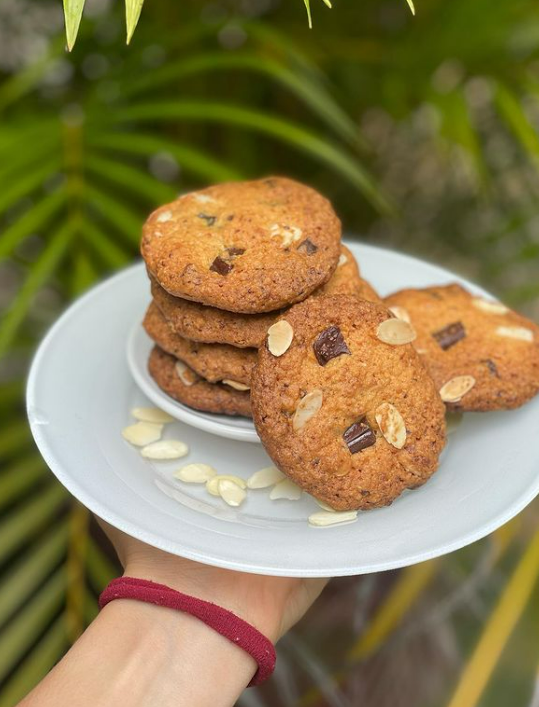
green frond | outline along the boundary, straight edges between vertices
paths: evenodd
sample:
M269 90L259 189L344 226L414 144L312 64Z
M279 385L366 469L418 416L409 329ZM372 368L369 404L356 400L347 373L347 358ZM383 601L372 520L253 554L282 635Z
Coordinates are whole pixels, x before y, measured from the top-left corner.
M26 543L37 530L41 529L46 522L50 522L57 517L58 510L67 497L67 492L57 483L53 483L38 495L17 507L0 522L0 562L4 562L7 557Z
M85 0L63 0L67 45L68 51L72 52L78 33L80 24L85 3Z
M19 327L22 323L37 291L50 279L66 253L75 233L73 226L69 221L58 229L44 248L43 252L29 268L24 284L0 324L0 359L11 343Z
M406 0L412 15L415 15L415 8L413 0Z
M23 451L27 451L31 436L26 419L18 419L16 418L0 428L0 459L10 458L15 453Z
M531 156L537 161L539 158L539 136L536 129L531 123L526 115L521 103L511 90L506 86L498 82L495 88L494 97L500 116L504 121L507 127L513 134L522 147L525 153Z
M306 9L309 29L312 29L312 20L310 4L310 0L304 0L304 4Z
M86 247L93 251L98 258L105 264L107 268L115 269L123 267L132 260L132 255L130 251L124 250L120 247L94 224L86 219L81 226Z
M262 133L289 144L333 169L351 182L376 208L387 212L390 208L389 201L380 191L371 175L343 150L335 146L303 127L275 116L239 106L216 102L186 101L177 102L156 102L136 105L119 111L110 117L117 122L161 122L172 119L179 120L227 124Z
M142 221L133 215L133 211L119 201L111 197L102 189L94 185L87 185L85 190L89 205L95 208L103 217L107 221L123 236L127 244L131 244L133 248L137 248L140 238L140 233Z
M36 451L27 456L20 455L14 463L4 465L5 469L0 477L0 511L11 504L22 495L32 490L35 486L36 482L44 478L47 472L45 464L41 457Z
M66 582L65 576L62 570L57 570L49 580L41 586L32 598L7 626L0 635L0 681L3 681L13 667L28 650L32 645L34 639L54 618L61 606L63 600Z
M127 36L126 43L129 44L139 20L144 0L125 0L126 16L126 22Z
M49 671L62 656L68 643L65 620L65 616L60 616L50 627L24 660L18 669L4 684L0 697L0 707L12 707L20 701Z
M86 157L85 166L88 172L111 184L115 189L130 192L135 196L143 198L149 205L157 205L173 200L176 196L176 190L170 186L150 177L141 169L132 167L125 162L95 154Z

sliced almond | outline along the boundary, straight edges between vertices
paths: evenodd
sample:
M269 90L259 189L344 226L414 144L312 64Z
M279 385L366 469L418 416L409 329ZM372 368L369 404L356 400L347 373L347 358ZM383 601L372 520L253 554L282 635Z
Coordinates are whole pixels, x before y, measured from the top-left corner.
M220 495L219 490L219 485L220 481L227 480L234 483L242 489L246 489L246 484L244 480L240 477L233 475L216 475L207 481L206 485L206 489L211 495L218 496Z
M347 256L345 253L341 253L338 263L338 267L344 265L348 260Z
M488 313L501 315L506 313L509 311L507 307L501 303L495 301L483 299L484 298L473 298L472 301L473 306L483 311Z
M186 386L192 386L200 377L186 365L182 361L178 360L175 365L176 373L182 382Z
M270 500L276 500L285 499L293 501L301 499L302 490L290 480L286 479L276 484L272 489L269 495Z
M318 506L324 510L325 511L331 513L336 513L337 511L330 506L324 502L318 499L314 498L314 499Z
M443 385L439 392L442 400L444 402L452 403L460 401L464 395L468 393L474 386L476 382L475 378L470 375L465 375L463 376L458 376L450 380Z
M285 320L280 320L268 328L267 345L268 349L274 356L278 357L284 354L291 345L293 337L293 327Z
M273 224L270 228L270 235L273 237L280 237L282 240L282 246L286 248L290 246L293 243L298 241L302 235L302 229L298 228L298 227L286 225L282 226L278 224Z
M273 486L286 478L284 474L275 466L268 466L252 474L247 481L247 487L251 489L264 489Z
M393 313L397 319L410 323L411 321L410 316L408 312L404 307L398 306L393 306L388 309Z
M195 193L193 196L194 200L195 200L200 203L215 203L216 201L214 198L208 195Z
M498 326L496 329L496 334L503 337L526 341L529 342L533 342L534 339L534 335L533 331L524 327L510 326Z
M180 468L173 474L175 478L187 483L205 483L212 478L216 476L216 470L209 465L201 463L191 463Z
M410 323L401 319L391 318L382 322L377 329L377 338L385 343L392 345L402 345L410 343L416 339L416 333Z
M157 222L161 223L166 222L172 219L172 213L169 209L160 213L157 218Z
M177 459L186 456L189 451L187 444L178 440L162 440L150 444L142 448L141 453L142 456L149 459L160 460L168 460Z
M233 507L238 507L246 499L246 491L235 483L227 479L221 479L218 483L218 490L221 497L227 504Z
M321 511L313 513L309 516L308 521L311 526L322 527L346 523L357 520L357 511L336 512L334 511L331 512Z
M250 390L250 386L244 384L230 379L223 379L223 383L231 387L236 390L241 391L246 391Z
M161 438L163 428L163 424L159 424L141 421L127 427L122 430L122 436L130 443L135 446L143 447L151 443L156 442Z
M321 408L323 400L323 394L321 390L315 389L303 397L298 404L293 419L292 423L294 431L300 431L305 425Z
M156 407L136 407L131 410L131 415L136 419L140 421L149 422L160 424L165 424L175 421L172 416Z
M396 407L389 403L383 403L376 409L375 418L377 423L386 441L394 447L401 450L405 445L407 436L405 423L401 414Z

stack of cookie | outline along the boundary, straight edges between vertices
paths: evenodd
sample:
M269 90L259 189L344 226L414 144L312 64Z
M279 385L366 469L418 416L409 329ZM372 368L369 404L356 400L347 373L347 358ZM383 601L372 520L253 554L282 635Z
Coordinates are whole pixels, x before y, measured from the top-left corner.
M293 303L327 294L350 294L379 302L378 294L361 277L353 256L341 243L341 225L329 202L314 190L288 179L270 178L251 182L223 184L185 195L153 212L144 225L141 250L150 277L153 300L144 318L144 327L156 345L150 357L149 370L156 382L166 393L180 402L202 411L251 416L250 391L251 375L257 359L257 350L264 342L268 329Z

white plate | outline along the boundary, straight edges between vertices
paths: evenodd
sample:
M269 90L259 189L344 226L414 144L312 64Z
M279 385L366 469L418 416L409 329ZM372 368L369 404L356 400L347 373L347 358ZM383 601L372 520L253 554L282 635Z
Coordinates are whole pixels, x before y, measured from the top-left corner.
M165 437L183 439L190 445L190 456L176 462L148 462L121 437L121 429L130 422L130 409L148 402L133 381L125 362L125 343L136 319L141 317L149 298L149 289L142 265L133 266L98 286L75 303L53 327L41 345L33 363L28 384L28 414L35 439L50 468L74 496L103 519L130 534L164 550L210 564L257 573L297 576L349 575L391 569L419 562L458 549L488 534L522 510L539 492L539 438L536 421L539 417L539 398L514 412L466 415L463 424L451 437L437 474L421 489L403 494L391 507L360 513L354 524L324 528L309 528L306 517L318 508L306 494L300 501L269 501L267 491L251 491L241 509L228 508L220 499L209 496L202 487L172 481L172 471L182 463L200 461L214 465L221 473L233 473L246 477L270 462L261 446L230 441L176 421L167 427ZM360 262L365 276L384 294L399 288L463 280L444 270L409 257L371 247L350 246ZM482 290L464 282L477 293Z

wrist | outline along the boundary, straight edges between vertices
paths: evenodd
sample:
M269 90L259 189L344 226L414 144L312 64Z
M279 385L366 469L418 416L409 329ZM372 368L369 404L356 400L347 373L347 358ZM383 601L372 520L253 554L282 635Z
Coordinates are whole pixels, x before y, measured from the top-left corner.
M279 639L282 614L277 597L262 597L256 592L257 577L190 563L179 571L177 565L173 566L138 563L130 563L125 566L124 576L150 580L167 586L182 593L210 602L230 611L256 628L273 643ZM159 607L162 612L169 612L173 610ZM213 576L215 572L219 573L218 579Z

